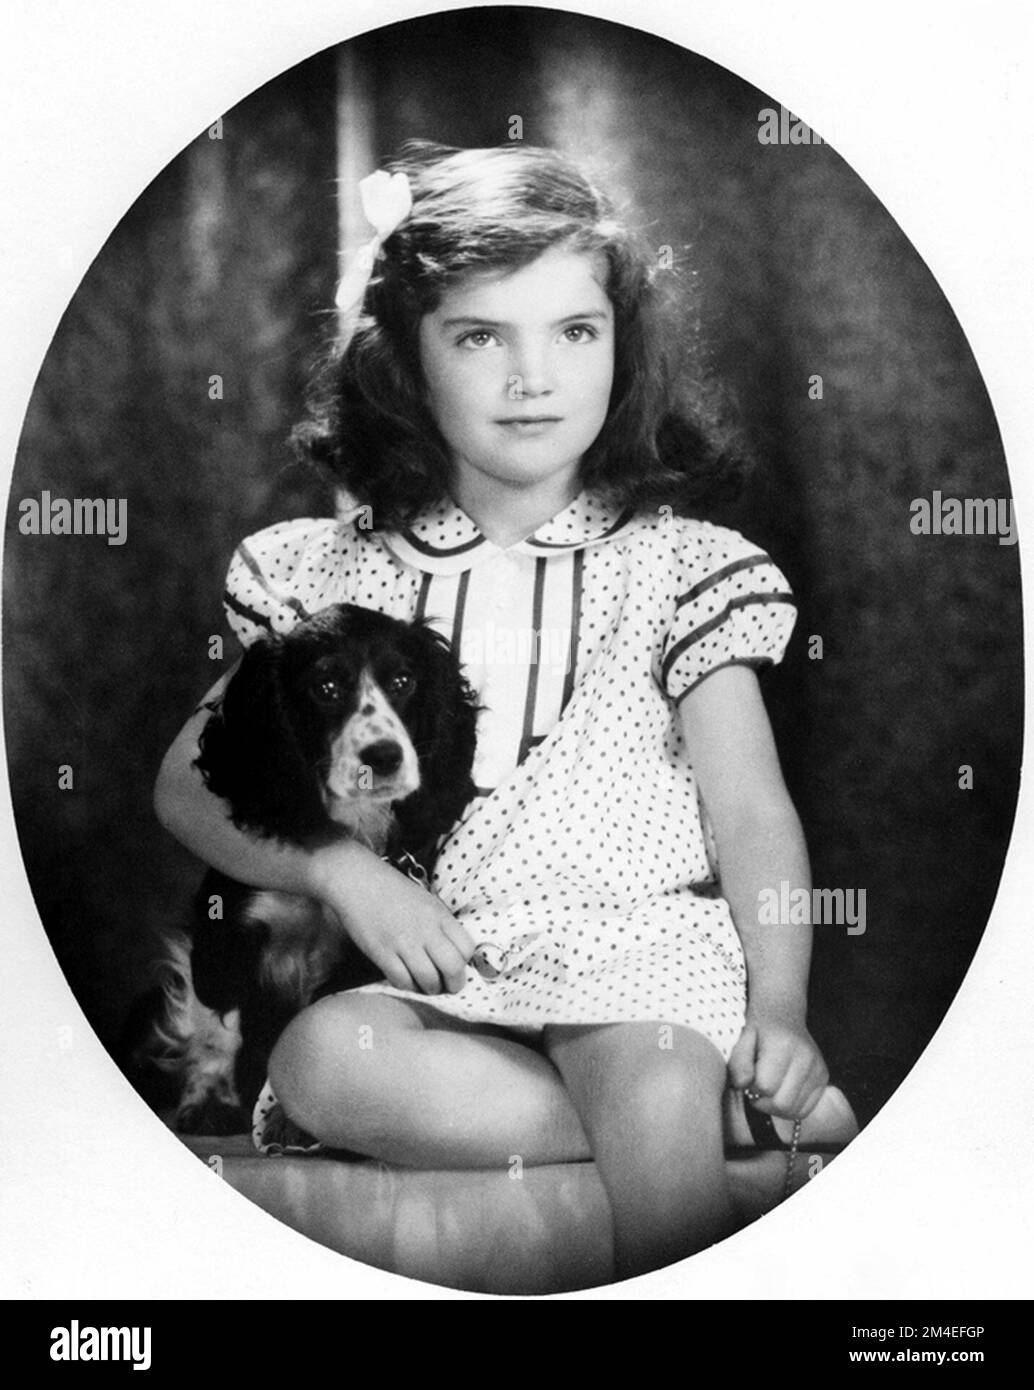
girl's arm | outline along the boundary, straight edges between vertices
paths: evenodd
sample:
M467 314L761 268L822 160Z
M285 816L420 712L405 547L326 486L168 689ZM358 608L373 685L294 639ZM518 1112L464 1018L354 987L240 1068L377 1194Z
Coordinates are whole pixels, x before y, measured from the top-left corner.
M366 847L345 839L312 850L253 835L234 826L227 803L210 792L194 762L199 753L198 740L210 713L203 706L220 695L234 670L230 671L207 694L202 705L188 720L165 756L155 785L154 807L161 824L202 860L234 878L253 887L297 893L316 898L331 908L357 946L382 970L387 980L396 987L428 993L459 992L465 980L465 963L475 949L468 933L439 899L385 863Z
M735 1086L751 1086L762 1095L758 1108L777 1115L804 1116L815 1105L829 1077L825 1064L806 1027L807 988L812 936L811 925L759 924L759 907L772 889L782 901L781 887L810 889L809 863L800 823L785 786L770 726L754 670L737 664L713 671L682 700L680 710L683 735L716 839L722 888L744 948L748 978L747 1023L729 1061L730 1081Z

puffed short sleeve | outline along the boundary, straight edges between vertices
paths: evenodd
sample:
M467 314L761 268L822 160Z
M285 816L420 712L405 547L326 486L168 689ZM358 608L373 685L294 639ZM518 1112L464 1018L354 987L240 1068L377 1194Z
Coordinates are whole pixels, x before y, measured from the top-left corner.
M349 546L354 543L354 528L332 519L299 519L276 524L245 539L234 552L228 571L224 600L225 614L234 633L245 647L263 633L289 631L303 618L343 598L340 585L349 565Z
M700 523L686 533L676 564L674 614L664 646L661 670L661 682L668 696L678 702L713 671L736 663L759 667L781 661L796 620L795 602L787 580L769 555L734 530Z

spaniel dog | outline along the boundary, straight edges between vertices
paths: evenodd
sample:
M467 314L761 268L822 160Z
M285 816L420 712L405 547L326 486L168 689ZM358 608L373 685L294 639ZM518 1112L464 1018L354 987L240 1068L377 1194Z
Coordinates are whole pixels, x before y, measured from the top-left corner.
M476 792L471 777L478 706L447 641L423 622L408 623L354 605L338 604L306 619L286 635L265 635L249 647L201 735L198 766L210 791L227 800L234 823L241 829L311 848L341 836L353 838L426 885L441 837L452 828ZM150 1020L150 1062L179 1081L175 1123L182 1133L232 1133L245 1128L274 1043L292 1017L316 997L381 979L380 972L357 950L328 909L304 896L248 888L211 869L196 900L193 933L170 941L159 1010Z

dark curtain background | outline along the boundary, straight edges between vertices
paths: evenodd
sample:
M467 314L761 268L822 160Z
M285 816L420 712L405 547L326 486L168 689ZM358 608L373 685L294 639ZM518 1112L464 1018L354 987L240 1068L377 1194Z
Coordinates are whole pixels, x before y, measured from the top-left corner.
M1008 480L993 413L962 330L922 260L874 197L828 145L761 146L757 112L778 102L703 59L633 30L559 12L490 7L388 27L290 70L225 115L222 140L202 135L152 183L116 229L69 307L43 367L27 418L8 511L4 646L6 734L21 847L43 922L71 985L101 1037L112 1046L154 954L155 933L181 919L200 869L153 821L150 787L166 746L221 666L209 658L209 637L224 633L219 599L228 556L238 538L280 517L330 511L320 483L290 463L286 443L333 296L339 235L335 179L345 145L385 158L408 135L468 146L502 143L519 114L525 142L553 144L597 167L640 208L651 239L696 269L694 303L715 369L732 389L763 462L747 498L720 517L771 550L800 597L800 620L786 663L764 679L786 773L808 835L817 885L867 890L867 932L818 926L813 986L813 1026L837 1077L866 1119L920 1055L959 986L991 911L1019 787L1022 692L1019 574L1016 550L988 537L912 536L908 522L914 496L1008 497ZM130 538L119 548L93 537L19 535L18 501L49 489L53 496L127 498ZM59 790L58 765L74 767L74 789ZM823 637L823 659L808 659L809 635ZM960 765L973 766L973 789L959 789ZM811 375L823 377L823 399L808 398ZM223 400L208 398L212 375L223 377Z

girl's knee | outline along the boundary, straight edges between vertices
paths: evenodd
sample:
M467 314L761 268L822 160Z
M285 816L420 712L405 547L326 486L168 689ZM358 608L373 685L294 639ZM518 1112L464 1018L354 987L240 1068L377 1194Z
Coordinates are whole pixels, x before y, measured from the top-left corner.
M376 1141L391 1118L391 1093L399 1087L400 1073L410 1052L403 1042L422 1030L418 1016L402 1001L384 996L346 993L327 997L306 1008L289 1024L274 1048L269 1063L269 1083L289 1118L324 1142L362 1149Z
M314 1133L319 1133L324 1110L332 1097L348 1089L350 1066L350 1038L357 1051L361 1037L361 1012L351 1000L336 996L319 1001L305 1009L291 1021L274 1047L269 1062L269 1078L273 1091L291 1119Z
M713 1056L704 1049L688 1048L667 1051L657 1047L642 1053L637 1059L630 1078L630 1100L646 1135L691 1130L697 1133L720 1130L720 1098L725 1073L719 1054L712 1048Z
M720 1134L721 1116L720 1100L725 1081L725 1064L718 1050L702 1035L685 1028L663 1025L633 1024L598 1030L562 1041L554 1056L580 1110L596 1111L596 1119L609 1127L608 1117L620 1116L625 1131L639 1136L646 1147L682 1141L688 1133L703 1141Z

